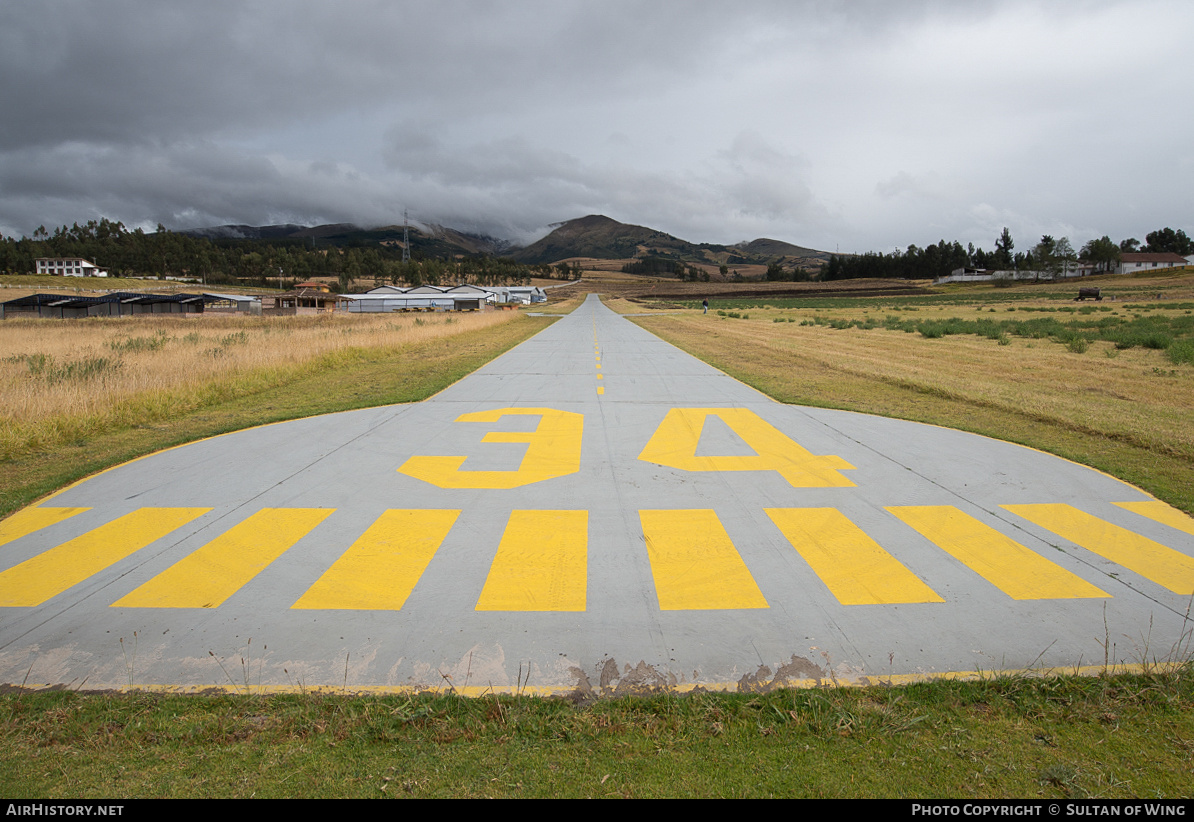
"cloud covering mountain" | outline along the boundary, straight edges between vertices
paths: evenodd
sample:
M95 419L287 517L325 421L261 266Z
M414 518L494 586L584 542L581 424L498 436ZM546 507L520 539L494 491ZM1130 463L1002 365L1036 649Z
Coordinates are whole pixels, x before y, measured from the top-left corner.
M989 248L1005 224L1025 246L1042 233L1071 237L1075 245L1105 233L1121 239L1188 219L1194 166L1185 66L1194 5L1172 0L1078 0L1044 5L1016 0L880 2L632 0L489 3L476 0L329 3L273 0L179 4L132 0L51 0L0 4L0 232L11 234L103 216L149 227L284 223L394 224L408 208L413 218L526 242L546 233L548 224L595 212L701 242L730 243L761 235L817 248L856 251L956 239Z

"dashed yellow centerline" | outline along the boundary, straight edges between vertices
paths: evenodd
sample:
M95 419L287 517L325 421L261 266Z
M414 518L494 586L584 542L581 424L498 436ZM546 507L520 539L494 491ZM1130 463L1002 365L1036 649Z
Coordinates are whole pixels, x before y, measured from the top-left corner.
M1086 549L1130 570L1175 593L1182 595L1194 594L1194 559L1157 542L1084 512L1067 504L1020 504L1001 507Z
M1110 597L1105 592L971 516L951 506L898 506L885 509L921 534L1012 598L1018 600L1086 598Z
M595 349L596 369L599 372L601 371L601 351L597 335L596 323L594 317L593 324L593 332ZM603 396L605 389L603 384L596 385L596 393ZM597 372L597 380L603 380L603 375Z
M291 608L297 609L394 610L401 609L459 515L459 510L389 510L383 513Z
M480 611L582 611L586 610L588 510L515 510L511 514L475 610Z
M660 608L666 610L762 609L770 607L713 510L639 510L640 517Z
M175 564L113 604L113 607L212 608L220 605L330 515L335 509L267 508L259 511Z
M844 605L945 602L941 597L835 508L796 508L792 509L765 509L766 513L835 597Z
M207 508L143 508L125 515L0 573L0 606L37 606L152 543L211 510Z

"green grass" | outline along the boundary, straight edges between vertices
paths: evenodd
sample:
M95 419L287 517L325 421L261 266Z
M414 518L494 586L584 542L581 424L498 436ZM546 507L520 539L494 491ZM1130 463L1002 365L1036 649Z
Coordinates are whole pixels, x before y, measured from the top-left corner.
M1074 319L1060 320L1052 317L1023 320L982 318L973 320L955 317L943 319L907 318L889 314L881 321L874 317L851 319L817 316L804 320L802 324L824 326L840 330L855 328L866 330L879 328L916 333L933 340L950 335L970 334L997 340L1003 335L1034 339L1049 339L1070 346L1071 350L1085 347L1074 340L1111 342L1121 349L1140 347L1165 351L1176 343L1184 343L1181 350L1194 343L1194 316L1142 316L1125 319L1117 316L1094 319ZM736 313L719 311L720 316L739 317ZM1173 362L1184 362L1185 353ZM775 322L784 321L776 317Z
M24 362L28 368L29 374L48 383L79 382L102 378L106 374L119 370L122 366L122 361L117 357L100 357L89 355L79 360L58 364L52 356L44 354L12 355L6 359L11 362Z
M312 694L261 696L177 696L146 694L11 693L0 696L0 793L9 798L121 797L975 797L1104 798L1189 796L1194 758L1194 673L1188 667L1175 672L1103 677L994 677L978 682L937 681L898 687L830 688L749 694L660 694L578 704L562 699L502 695L468 699L442 694L367 697Z

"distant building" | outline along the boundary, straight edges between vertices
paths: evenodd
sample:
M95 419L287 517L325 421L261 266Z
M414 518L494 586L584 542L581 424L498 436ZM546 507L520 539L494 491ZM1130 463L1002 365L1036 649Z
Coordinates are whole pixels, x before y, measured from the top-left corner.
M262 303L262 312L267 315L299 315L329 313L346 310L348 303L344 296L331 293L330 288L327 284L318 282L299 283L292 291L272 296L272 305L266 305L267 296Z
M262 312L262 301L260 297L238 294L206 293L204 297L204 313L244 313L260 316Z
M488 289L497 295L499 302L529 304L546 302L546 295L542 288L530 286L504 286Z
M71 258L36 258L36 273L40 275L89 277L108 277L108 272L85 259L75 257Z
M425 285L412 288L402 288L395 286L382 286L360 295L343 295L352 301L347 310L352 313L371 313L401 311L448 311L481 310L494 301L493 295L486 290L473 286L446 287Z
M1190 264L1186 257L1173 252L1123 252L1116 273L1121 274L1127 274L1185 266Z
M65 319L89 317L119 317L149 314L162 314L183 315L203 313L206 305L222 305L235 298L225 295L189 294L158 294L139 292L106 292L93 297L76 294L34 294L0 303L0 319L15 318L44 318Z
M546 302L546 296L542 289L537 287L485 287L470 285L444 286L422 285L417 287L381 286L359 295L342 295L354 301L348 306L348 311L354 313L367 313L416 310L453 311L483 310L499 304Z

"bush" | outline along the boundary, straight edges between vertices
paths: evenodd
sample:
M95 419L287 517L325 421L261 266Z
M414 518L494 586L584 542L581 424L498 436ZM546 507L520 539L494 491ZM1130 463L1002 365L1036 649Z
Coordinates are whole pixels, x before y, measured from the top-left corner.
M1174 343L1167 349L1166 354L1170 361L1175 364L1189 364L1194 365L1194 341L1188 340L1182 340Z

